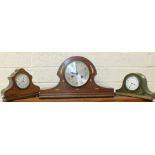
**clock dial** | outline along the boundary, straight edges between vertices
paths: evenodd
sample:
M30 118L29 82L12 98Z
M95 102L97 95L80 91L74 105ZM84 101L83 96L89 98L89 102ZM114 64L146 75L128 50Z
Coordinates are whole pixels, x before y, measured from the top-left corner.
M135 76L130 76L126 79L126 83L125 84L127 89L131 91L134 91L138 89L140 84L139 81L139 79Z
M69 64L67 66L65 70L65 78L68 83L69 84L74 87L80 87L87 83L87 80L88 82L90 76L90 72L88 66L84 63L81 61L74 61Z
M16 84L20 89L24 89L28 87L30 83L29 77L27 75L23 74L18 74L15 79L16 83Z

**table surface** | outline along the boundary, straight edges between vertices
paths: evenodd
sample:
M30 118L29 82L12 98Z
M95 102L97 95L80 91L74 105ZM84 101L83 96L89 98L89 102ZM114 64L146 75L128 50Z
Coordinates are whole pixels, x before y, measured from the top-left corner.
M96 98L73 98L57 99L39 99L39 97L30 98L22 99L14 100L14 102L145 102L149 101L141 98L130 97L124 96L114 96L116 97Z

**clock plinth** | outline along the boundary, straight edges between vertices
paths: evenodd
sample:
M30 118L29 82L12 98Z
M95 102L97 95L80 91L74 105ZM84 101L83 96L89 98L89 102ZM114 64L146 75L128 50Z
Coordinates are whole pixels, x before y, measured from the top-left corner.
M81 88L74 88L66 86L61 86L64 84L60 83L59 84L59 85L51 89L41 90L40 93L39 98L86 98L103 97L113 97L114 95L114 90L111 88L104 88L97 85L94 85L93 82L91 82L85 86Z
M83 57L77 56L73 57L71 57L65 60L61 65L58 70L57 75L59 76L60 80L57 86L53 88L40 91L39 98L81 98L81 97L85 98L106 97L112 97L116 94L114 94L114 89L112 88L106 88L99 86L95 83L94 77L95 77L97 73L95 68L93 64L87 59ZM73 78L69 84L68 79L67 80L65 75L66 71L66 67L67 69L69 65L73 63L74 62L82 62L78 65L76 66L75 64L76 71L71 71L70 73L70 77L67 74L67 77L71 78ZM79 80L83 81L83 77L88 77L87 73L88 75L89 73L89 78L84 78L87 79L83 85L82 81L82 86L80 83ZM79 82L79 87L78 84L76 86L76 82L78 82ZM84 67L83 69L83 66L87 66L87 69ZM86 65L82 65L83 62ZM76 67L78 67L79 66L78 70ZM80 66L81 64L81 68L80 70ZM87 71L88 68L89 72ZM86 71L86 72L84 71L85 69ZM76 73L75 75L73 74ZM73 82L73 86L72 84Z

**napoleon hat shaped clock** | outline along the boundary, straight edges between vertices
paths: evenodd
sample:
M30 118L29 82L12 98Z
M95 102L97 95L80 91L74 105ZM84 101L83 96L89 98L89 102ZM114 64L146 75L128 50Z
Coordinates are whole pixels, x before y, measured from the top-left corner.
M57 75L59 76L60 80L57 86L53 88L44 90L41 90L40 93L39 97L42 98L70 98L99 97L113 97L114 95L114 89L112 88L105 88L100 86L95 83L94 77L96 76L97 72L94 65L93 66L92 62L85 58L80 56L75 56L67 59L62 63L58 70Z
M153 100L155 97L155 93L149 90L147 83L147 79L146 78L143 74L139 73L131 73L126 75L123 81L122 87L120 89L116 90L116 94L119 95L135 97L142 98L149 100Z

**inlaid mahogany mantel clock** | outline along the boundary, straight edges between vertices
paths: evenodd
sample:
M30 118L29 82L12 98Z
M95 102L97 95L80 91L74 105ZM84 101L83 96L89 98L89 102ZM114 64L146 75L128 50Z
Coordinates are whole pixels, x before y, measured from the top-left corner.
M61 65L58 70L57 75L59 76L60 80L57 86L53 88L44 90L41 90L40 93L39 97L42 98L83 98L88 97L86 98L101 97L113 97L114 95L114 89L112 88L105 88L100 86L96 84L94 79L97 73L97 72L94 65L87 59L83 57L79 56L74 56L76 57L71 57L65 60Z
M27 71L22 68L20 69L15 70L15 72L11 74L11 76L7 79L9 79L9 83L8 87L2 90L2 94L4 102L5 101L12 101L17 99L21 99L25 98L32 97L39 95L40 89L38 86L34 85L32 81L32 77Z

